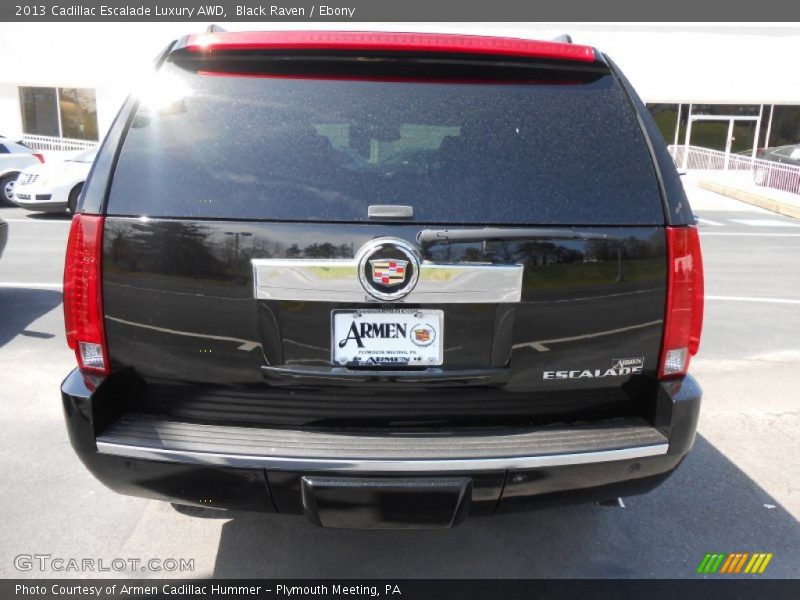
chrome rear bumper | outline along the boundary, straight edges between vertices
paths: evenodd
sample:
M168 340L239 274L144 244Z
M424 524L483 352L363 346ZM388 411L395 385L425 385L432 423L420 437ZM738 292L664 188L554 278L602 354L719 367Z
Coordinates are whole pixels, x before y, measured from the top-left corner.
M126 415L96 438L98 453L123 457L198 465L297 471L370 472L404 472L447 473L527 469L608 462L665 455L669 447L667 438L640 418L615 419L589 425L546 427L524 430L501 430L476 433L424 434L385 434L335 433L197 424L166 420L142 415Z

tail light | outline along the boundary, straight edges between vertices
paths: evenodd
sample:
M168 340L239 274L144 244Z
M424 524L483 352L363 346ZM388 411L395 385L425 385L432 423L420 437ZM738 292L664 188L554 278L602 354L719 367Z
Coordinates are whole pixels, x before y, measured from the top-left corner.
M698 232L695 227L668 227L666 231L667 239L668 269L668 284L664 331L659 372L659 379L666 379L686 375L691 357L696 354L699 348L703 317L704 293L702 259Z
M79 366L84 371L105 374L110 372L103 317L102 284L102 244L104 217L92 215L79 214L74 217L71 226L67 248L64 275L64 308L67 344L75 351Z
M35 153L32 155L38 159L40 163L44 163L45 162L45 158L43 154L41 153Z

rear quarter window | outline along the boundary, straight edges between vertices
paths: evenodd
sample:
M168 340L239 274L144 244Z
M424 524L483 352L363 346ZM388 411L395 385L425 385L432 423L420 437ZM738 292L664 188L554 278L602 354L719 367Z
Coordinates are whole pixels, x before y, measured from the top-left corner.
M535 224L664 224L663 210L651 160L632 108L610 74L579 81L504 83L345 80L200 74L166 63L153 90L143 94L120 153L107 208L109 214L169 217L257 219L296 221L366 221L370 204L402 204L414 207L414 221L430 223Z

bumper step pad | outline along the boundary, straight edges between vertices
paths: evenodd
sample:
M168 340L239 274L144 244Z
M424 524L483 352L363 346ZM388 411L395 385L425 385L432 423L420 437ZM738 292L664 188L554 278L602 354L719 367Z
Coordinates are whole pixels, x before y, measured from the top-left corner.
M373 471L471 471L579 464L636 458L666 454L668 447L668 439L643 419L628 418L576 425L558 425L525 429L521 428L460 431L443 433L349 432L324 432L198 424L167 420L147 415L127 414L96 438L99 453L146 459L185 463L296 470Z

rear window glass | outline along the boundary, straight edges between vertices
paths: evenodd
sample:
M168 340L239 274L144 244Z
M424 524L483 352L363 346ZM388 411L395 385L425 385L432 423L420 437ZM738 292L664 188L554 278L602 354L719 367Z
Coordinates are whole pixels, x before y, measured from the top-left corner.
M190 72L168 62L142 96L116 167L108 208L111 214L163 217L228 218L304 221L367 221L369 205L412 205L415 221L431 223L552 224L663 224L663 211L651 161L631 107L609 74L580 82L481 83L458 82L334 80L296 77L228 76Z

